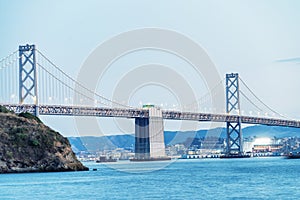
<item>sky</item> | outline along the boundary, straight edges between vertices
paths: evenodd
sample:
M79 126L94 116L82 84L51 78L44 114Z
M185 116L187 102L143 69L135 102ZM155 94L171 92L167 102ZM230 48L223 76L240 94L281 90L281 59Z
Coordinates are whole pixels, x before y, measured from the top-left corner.
M248 0L241 1L235 0L219 1L215 0L203 1L194 0L188 1L171 0L161 1L144 1L134 0L118 1L114 0L106 1L79 1L63 0L59 1L17 0L6 1L0 0L0 33L1 37L0 58L4 57L17 49L20 44L33 44L64 71L73 77L77 77L90 55L103 43L125 32L147 28L155 28L174 31L189 38L202 47L216 67L218 72L221 77L230 72L237 72L258 97L275 110L292 118L300 119L299 91L300 83L299 75L300 71L300 2L296 0ZM182 76L195 93L195 98L199 98L208 91L206 77L196 76L191 67L179 57L166 52L154 50L143 50L126 55L114 62L103 76L99 78L96 87L97 91L104 96L111 98L114 90L127 74L143 65L152 64L160 64ZM136 106L146 103L154 103L166 108L175 107L180 103L175 91L161 84L145 84L130 91L129 103ZM67 136L82 134L95 134L92 129L84 133L78 133L75 119L71 117L41 117L45 123ZM116 134L133 131L133 121L114 119L98 119L99 126L104 134ZM176 122L166 122L165 126L167 130L173 130L180 129L181 125ZM126 123L129 121L129 127L117 125ZM241 102L241 107L248 108L246 103ZM204 127L201 123L196 129ZM77 120L89 120L77 118Z

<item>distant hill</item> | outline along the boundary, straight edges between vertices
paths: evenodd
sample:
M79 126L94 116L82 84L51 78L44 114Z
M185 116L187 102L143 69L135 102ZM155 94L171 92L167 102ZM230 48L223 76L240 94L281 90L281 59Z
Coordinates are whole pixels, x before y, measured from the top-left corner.
M76 137L68 137L69 140L72 146L73 151L76 152L81 151L85 151L89 150L90 151L94 151L111 150L117 148L133 148L134 142L134 135L115 135L111 136L107 136L97 137L92 136Z
M68 138L75 152L88 150L91 151L96 151L109 150L117 148L134 149L134 134L130 135L117 135L98 137L87 136L81 137L70 137ZM215 137L226 138L226 128L216 128L208 130L188 131L164 131L165 144L168 145L180 144L184 143L187 139L192 138ZM288 137L300 137L300 129L295 128L283 127L274 127L268 126L259 125L247 127L242 130L244 138L251 137L275 137L279 138Z
M279 138L288 137L300 137L300 129L298 128L283 127L267 126L260 125L256 126L253 126L244 128L243 131L243 137L249 137L253 136L262 137L275 137Z

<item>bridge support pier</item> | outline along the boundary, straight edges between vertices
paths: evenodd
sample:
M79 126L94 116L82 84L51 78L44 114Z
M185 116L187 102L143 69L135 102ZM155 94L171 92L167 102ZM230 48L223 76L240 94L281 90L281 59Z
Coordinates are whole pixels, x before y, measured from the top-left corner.
M164 134L164 129L163 125L162 112L160 108L151 107L149 110L149 118L136 118L135 121L135 159L139 160L143 160L156 159L158 160L166 157L165 153Z
M135 158L138 159L149 159L150 157L150 149L149 130L149 118L135 118Z
M227 114L236 114L240 115L240 109L239 88L239 78L237 73L233 73L229 74L226 74L226 110ZM226 128L227 126L227 142L226 155L230 156L231 155L240 155L240 157L243 153L242 128L241 130L241 119L239 116L239 119L237 123L227 122ZM238 113L234 113L235 110Z

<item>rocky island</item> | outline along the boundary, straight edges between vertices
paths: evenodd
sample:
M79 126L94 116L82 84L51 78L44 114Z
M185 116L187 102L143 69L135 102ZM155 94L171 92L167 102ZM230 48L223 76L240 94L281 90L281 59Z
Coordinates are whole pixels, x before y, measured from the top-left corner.
M64 137L48 127L41 122L40 119L28 113L21 113L18 115L8 111L6 108L0 106L0 173L40 172L51 172L74 171L81 171L88 170L76 157L67 138Z

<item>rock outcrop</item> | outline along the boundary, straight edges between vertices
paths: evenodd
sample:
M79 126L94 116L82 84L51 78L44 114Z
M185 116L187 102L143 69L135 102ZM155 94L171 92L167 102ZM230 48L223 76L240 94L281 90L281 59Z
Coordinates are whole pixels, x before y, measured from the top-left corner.
M27 113L23 113L18 115L7 111L2 107L0 110L0 173L38 172L48 172L71 171L79 171L88 170L76 157L67 138L64 137L45 125L36 117Z

